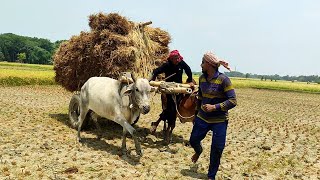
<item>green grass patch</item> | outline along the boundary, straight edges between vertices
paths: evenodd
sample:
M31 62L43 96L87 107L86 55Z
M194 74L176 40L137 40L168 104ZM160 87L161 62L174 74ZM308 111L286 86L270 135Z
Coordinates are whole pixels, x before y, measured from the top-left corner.
M315 83L312 83L308 84L305 82L301 82L281 81L262 81L258 79L232 78L231 79L231 80L235 88L247 88L264 89L275 90L288 91L301 92L316 93L320 93L320 85Z
M7 62L0 62L0 68L3 69L22 69L37 70L41 70L48 71L53 70L53 65L46 65L30 64L17 63Z
M54 85L56 84L53 79L49 79L33 78L28 78L14 77L10 76L5 78L0 78L0 85L5 86L16 86L33 85Z
M55 74L53 70L53 66L51 65L40 65L26 64L16 63L0 62L0 85L3 86L13 86L34 85L52 85L56 84L54 80L54 76Z

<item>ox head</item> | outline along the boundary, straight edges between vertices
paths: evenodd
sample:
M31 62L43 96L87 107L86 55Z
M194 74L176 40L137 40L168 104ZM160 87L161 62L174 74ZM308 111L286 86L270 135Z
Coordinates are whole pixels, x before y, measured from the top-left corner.
M137 106L141 110L142 114L147 114L150 110L150 98L149 98L151 90L151 87L148 80L143 78L138 78L136 81L133 77L134 84L133 82L129 88L129 91L132 97L132 103Z

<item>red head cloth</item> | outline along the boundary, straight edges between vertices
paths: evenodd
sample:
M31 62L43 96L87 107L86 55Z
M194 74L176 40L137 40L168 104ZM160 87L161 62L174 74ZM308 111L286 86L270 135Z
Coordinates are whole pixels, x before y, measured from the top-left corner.
M211 52L208 52L204 54L203 59L204 60L210 64L214 66L219 66L220 64L224 66L224 67L230 71L231 71L231 68L229 66L228 62L227 62L223 60L218 58L215 54Z
M177 61L180 62L184 59L183 58L180 54L178 50L174 50L170 52L168 59L169 59L175 56L179 56L178 57Z

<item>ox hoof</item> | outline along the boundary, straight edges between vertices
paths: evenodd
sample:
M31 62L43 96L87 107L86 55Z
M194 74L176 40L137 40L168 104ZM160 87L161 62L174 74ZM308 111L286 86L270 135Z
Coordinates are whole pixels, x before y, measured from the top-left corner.
M101 140L102 136L103 135L97 135L97 140Z
M168 137L167 135L164 140L165 145L170 145L168 144L172 143L172 137L170 136Z
M136 152L138 156L142 156L143 154L142 150L137 150Z
M128 153L126 149L122 149L121 152L121 154L122 156L126 156Z
M78 137L77 140L80 144L81 143L84 141L82 139Z

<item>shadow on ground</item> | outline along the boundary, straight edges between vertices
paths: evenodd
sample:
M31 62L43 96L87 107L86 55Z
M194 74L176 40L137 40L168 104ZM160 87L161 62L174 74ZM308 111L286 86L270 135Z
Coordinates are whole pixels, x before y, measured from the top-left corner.
M102 132L101 133L101 139L93 138L86 138L82 137L82 144L86 145L86 146L95 150L99 150L106 151L114 155L118 155L124 158L128 163L132 164L141 159L132 155L122 156L121 147L115 146L111 144L106 143L103 139L110 140L118 139L121 141L123 129L120 125L112 121L105 119L99 119L99 123L101 127ZM163 131L161 130L155 133L154 136L158 137L162 140L155 141L151 138L147 136L150 135L150 129L143 127L139 127L137 124L133 126L136 129L139 140L141 142L142 148L157 148L161 152L165 151L173 154L177 153L176 150L171 149L170 145L178 143L188 144L188 141L184 140L182 136L179 136L173 133L172 136L172 142L168 145L164 142L163 138ZM49 116L54 119L58 120L58 121L72 129L74 129L69 122L69 118L68 114L58 113L60 114L50 114ZM98 135L98 131L94 123L90 119L85 128L83 128L82 132L84 131L89 134ZM134 159L134 161L129 160L128 158ZM129 134L127 138L132 138ZM130 150L128 150L128 151L130 155Z
M190 166L190 169L183 169L180 171L182 175L192 177L190 178L199 179L207 179L207 174L197 172L199 167L198 164L194 164Z

